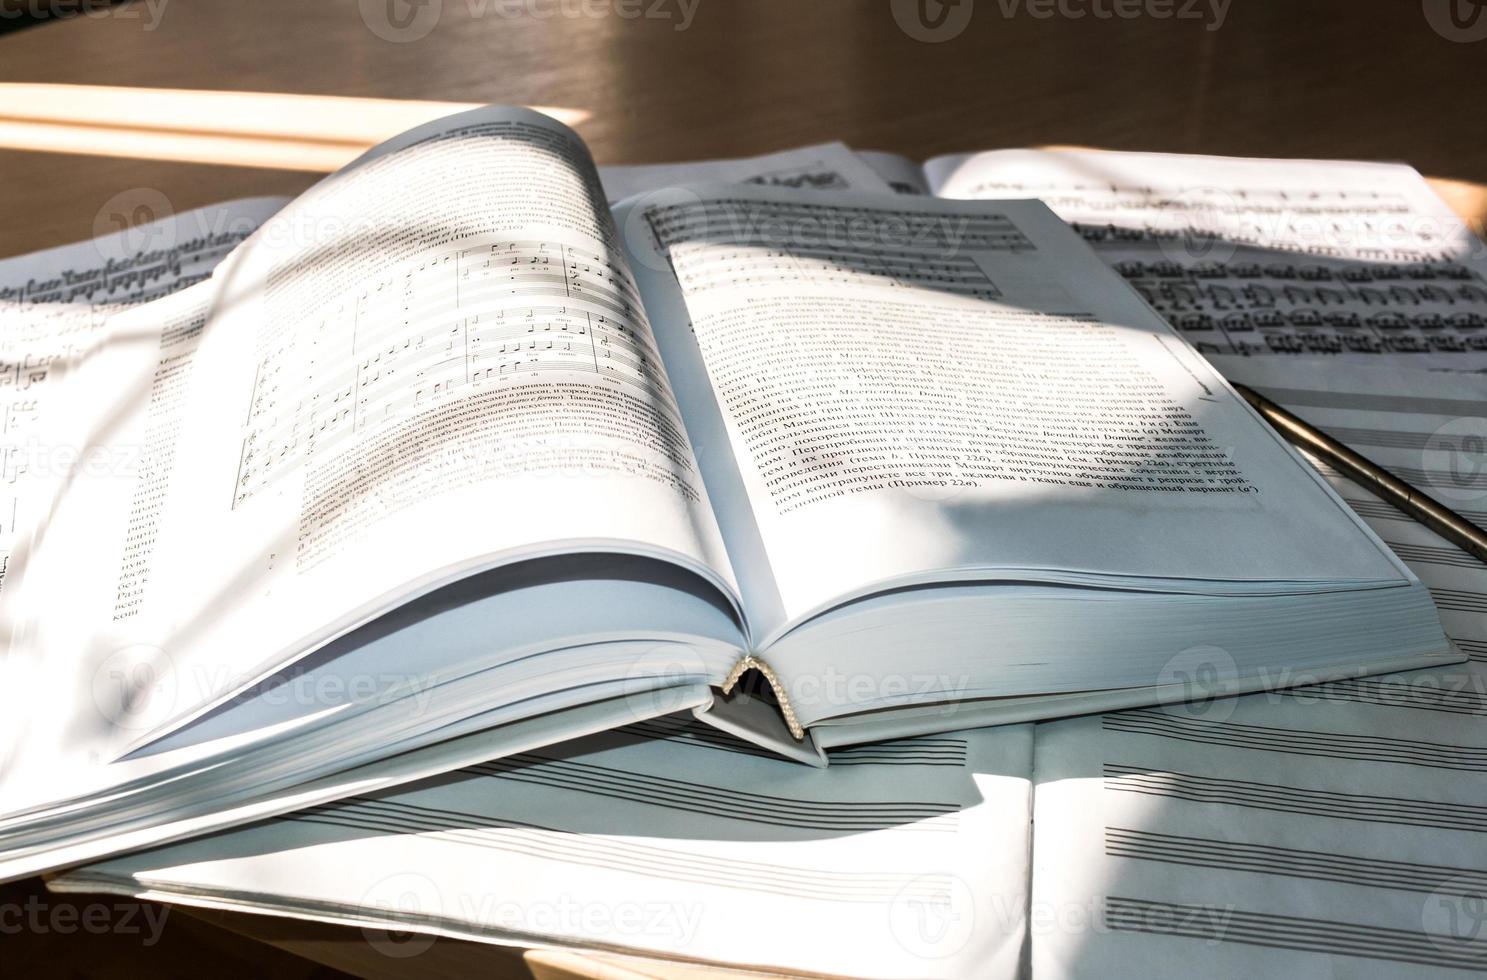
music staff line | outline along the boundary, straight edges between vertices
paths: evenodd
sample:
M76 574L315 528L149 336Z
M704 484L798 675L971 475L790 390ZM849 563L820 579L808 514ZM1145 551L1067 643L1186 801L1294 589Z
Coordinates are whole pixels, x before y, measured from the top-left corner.
M553 372L581 372L629 387L650 398L663 389L658 356L638 312L638 300L628 276L611 262L570 246L544 242L512 242L453 250L371 285L356 297L327 309L311 328L294 331L286 343L264 353L255 376L235 488L234 508L271 482L294 461L333 449L366 429L409 416L432 402L471 386L534 381ZM549 298L547 306L529 303L540 296Z

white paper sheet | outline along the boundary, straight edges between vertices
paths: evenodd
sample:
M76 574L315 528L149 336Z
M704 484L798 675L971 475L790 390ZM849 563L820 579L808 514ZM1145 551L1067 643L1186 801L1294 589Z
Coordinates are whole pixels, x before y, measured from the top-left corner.
M1032 923L1034 975L1040 978L1140 976L1153 978L1203 976L1446 976L1487 967L1487 568L1360 488L1339 478L1334 484L1432 590L1447 631L1472 660L1457 666L1039 725L1036 737L1036 827ZM1220 367L1481 523L1487 494L1487 392L1477 378L1255 359L1219 358ZM1198 697L1225 671L1224 650L1200 647L1175 666Z
M215 908L277 912L361 926L374 946L394 942L384 930L398 928L505 943L628 950L705 962L864 977L1016 977L1024 958L1030 727L965 732L841 751L825 772L782 762L712 729L665 718L580 742L511 757L397 793L318 807L249 829L111 862L52 882L55 888L120 891ZM417 939L400 949L416 954Z

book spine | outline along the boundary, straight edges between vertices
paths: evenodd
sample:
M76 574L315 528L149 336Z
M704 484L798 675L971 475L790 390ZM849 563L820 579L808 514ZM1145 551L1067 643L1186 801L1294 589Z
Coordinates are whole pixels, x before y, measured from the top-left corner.
M761 673L773 691L791 736L799 743L805 740L805 731L797 719L794 709L782 684L773 670L764 660L752 655L747 655L737 661L720 687L722 694L728 695L745 672L751 669L756 669Z

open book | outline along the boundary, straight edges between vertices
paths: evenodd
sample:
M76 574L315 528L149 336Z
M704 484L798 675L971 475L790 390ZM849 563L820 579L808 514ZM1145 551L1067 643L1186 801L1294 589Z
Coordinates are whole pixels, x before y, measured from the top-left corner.
M201 284L120 313L66 382L74 394L46 438L114 461L143 446L139 467L102 465L61 478L6 601L16 626L4 670L7 763L0 778L0 875L24 874L306 806L680 710L780 754L823 765L828 747L1188 697L1190 650L1224 650L1217 691L1236 692L1454 661L1426 589L1189 346L1040 202L952 202L766 185L698 184L639 195L610 210L589 153L572 131L531 111L493 108L453 116L392 139L275 213Z
M680 715L497 761L399 790L313 808L262 824L66 873L52 887L143 896L183 904L358 925L370 949L423 969L464 956L470 973L491 964L480 950L435 946L434 935L583 952L596 976L616 949L650 958L617 964L650 976L695 976L695 964L861 977L1157 978L1278 976L1431 977L1479 975L1487 965L1487 780L1487 568L1346 478L1328 479L1435 593L1446 631L1471 661L1404 674L836 749L827 772L805 771ZM1487 425L1483 386L1474 377L1302 359L1229 358L1218 365L1398 472L1421 467L1420 445L1436 433L1423 482L1481 523L1487 473L1467 467L1473 448L1459 437ZM1196 651L1186 666L1199 686L1222 673L1218 651Z

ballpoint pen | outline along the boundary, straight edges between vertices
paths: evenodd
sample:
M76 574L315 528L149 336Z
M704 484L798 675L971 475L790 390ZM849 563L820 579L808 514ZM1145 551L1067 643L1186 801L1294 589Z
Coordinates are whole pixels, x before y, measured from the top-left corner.
M1233 388L1291 443L1320 457L1364 488L1371 491L1482 562L1487 563L1487 533L1433 498L1397 477L1248 387L1231 381Z

